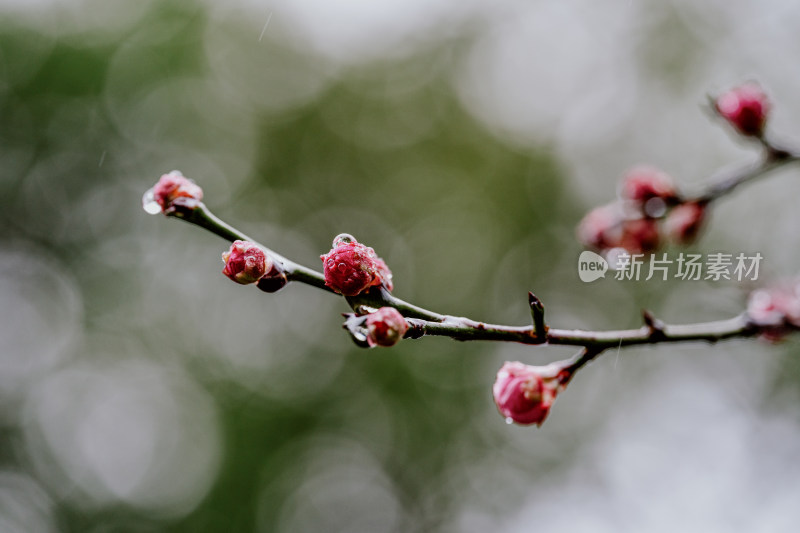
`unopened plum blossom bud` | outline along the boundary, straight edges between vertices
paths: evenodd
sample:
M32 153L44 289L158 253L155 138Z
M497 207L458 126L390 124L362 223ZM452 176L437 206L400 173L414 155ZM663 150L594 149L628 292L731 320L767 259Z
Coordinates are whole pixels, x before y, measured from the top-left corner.
M645 254L653 252L658 249L661 243L661 236L658 224L656 220L648 218L639 218L624 221L622 225L622 234L618 246L625 249L632 254Z
M367 330L367 341L370 346L382 346L386 347L393 346L402 339L408 329L408 324L402 314L394 308L390 307L381 307L380 309L367 315L365 323Z
M325 284L336 292L348 296L355 296L373 286L378 286L382 285L391 291L393 287L391 272L383 260L378 257L373 249L357 242L351 235L343 234L334 238L332 251L319 257L323 261Z
M379 257L376 257L377 273L377 277L386 289L391 292L393 289L393 275L391 271L383 259Z
M789 283L768 288L755 290L749 296L747 308L747 315L751 323L760 328L760 336L765 339L774 342L780 341L786 335L792 331L800 328L800 283Z
M191 208L195 207L203 198L203 190L191 180L182 175L180 171L174 170L175 171L162 175L154 187L147 193L152 194L152 200L160 207L162 212L166 212L172 208L177 206Z
M664 172L656 168L648 166L639 166L628 171L623 179L620 192L622 198L635 204L642 213L650 217L657 218L663 215L667 206L675 203L678 197L678 191L671 177Z
M771 106L769 99L761 87L753 81L730 90L718 96L715 102L715 106L719 114L724 118L738 131L743 135L760 137L763 133Z
M612 248L618 245L622 232L622 214L618 205L614 204L610 204L604 206L598 207L587 213L578 225L577 232L578 240L585 246L598 250L602 250Z
M241 284L249 284L258 281L272 266L272 261L259 246L254 243L247 241L236 240L232 244L229 250L222 254L222 259L225 264L222 273L234 281Z
M508 421L523 425L535 424L540 426L544 422L557 395L565 387L562 373L563 369L557 365L539 366L532 366L517 362L506 362L498 372L496 381L493 387L493 396L499 411Z
M656 250L661 243L661 236L658 224L655 219L639 216L635 218L625 218L619 205L612 204L596 208L588 213L578 226L577 233L578 239L586 246L602 252L615 248L623 248L632 254L648 253Z
M288 279L284 270L275 262L271 262L271 266L264 275L259 278L257 282L257 287L261 290L268 293L276 293L288 284Z
M695 239L701 228L706 217L707 203L703 202L685 202L673 208L668 214L664 223L664 229L666 234L669 239L678 244L689 244Z

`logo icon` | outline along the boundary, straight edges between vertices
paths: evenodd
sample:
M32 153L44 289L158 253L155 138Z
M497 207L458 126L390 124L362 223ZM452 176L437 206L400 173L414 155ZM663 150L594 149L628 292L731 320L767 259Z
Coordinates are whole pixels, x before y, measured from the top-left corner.
M604 277L609 268L609 265L605 258L591 251L585 251L580 254L578 261L578 273L581 281L588 283Z

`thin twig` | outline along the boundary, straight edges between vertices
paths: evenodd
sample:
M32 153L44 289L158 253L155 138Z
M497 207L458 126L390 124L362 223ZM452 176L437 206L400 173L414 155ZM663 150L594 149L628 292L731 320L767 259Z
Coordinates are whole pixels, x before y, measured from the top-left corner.
M405 338L419 338L423 336L444 336L463 341L479 340L516 342L531 345L565 345L583 347L583 351L569 364L576 370L609 348L649 344L702 341L713 343L725 339L755 336L761 329L752 324L744 313L730 319L712 322L678 325L665 324L647 311L643 312L644 326L634 329L602 331L578 330L550 328L544 322L544 306L536 296L529 292L529 302L533 325L520 327L490 324L465 318L440 314L417 306L395 297L383 287L374 287L356 296L345 297L348 303L357 314L365 308L395 307L405 317L410 327ZM765 154L759 163L743 167L717 177L704 193L697 197L695 201L710 202L730 193L739 186L783 166L800 161L800 155L778 147L762 138ZM239 240L256 241L218 218L200 201L188 207L178 206L165 214L199 226L229 241ZM288 280L306 284L333 293L333 289L327 286L322 273L294 262L272 250L259 244L275 263L279 265Z

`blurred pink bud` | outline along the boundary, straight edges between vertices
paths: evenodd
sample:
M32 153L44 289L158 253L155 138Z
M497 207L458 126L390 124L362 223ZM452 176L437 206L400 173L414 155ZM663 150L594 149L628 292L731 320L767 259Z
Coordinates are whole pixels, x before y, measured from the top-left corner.
M760 327L761 337L773 342L778 342L790 332L800 327L800 283L778 285L770 288L754 290L748 298L747 313L751 323Z
M658 248L661 242L661 236L656 219L639 217L625 219L619 204L612 204L596 208L589 212L580 223L577 230L578 239L586 246L602 252L615 248L623 248L632 254L647 253L654 251Z
M222 259L225 264L222 273L234 281L241 284L249 284L258 281L272 266L272 261L259 246L251 242L247 241L236 240L232 244L229 250L222 254Z
M629 170L623 178L620 194L623 199L630 200L642 207L646 215L656 218L664 214L664 206L674 203L678 196L678 191L671 177L664 172L656 168L648 166L640 166Z
M577 229L577 236L579 241L586 246L598 250L602 250L612 248L618 245L622 234L622 222L623 220L621 210L617 204L610 204L604 206L598 207L590 211L580 222Z
M619 242L619 247L623 248L632 254L645 254L653 252L658 249L661 243L661 237L658 225L656 220L647 218L625 220L622 225L622 235Z
M563 369L554 364L542 367L526 365L519 362L506 362L498 372L496 381L493 387L493 394L495 402L500 412L507 420L524 425L536 424L540 426L544 422L557 395L566 386L562 375Z
M725 92L716 99L715 105L718 112L723 117L738 131L743 135L760 137L763 133L771 106L769 99L761 87L754 82L750 82Z
M164 213L178 203L185 207L193 207L203 199L203 192L201 188L188 178L184 177L180 171L175 170L167 174L162 175L152 191L154 200L161 208Z
M373 249L357 242L352 236L343 233L334 239L332 250L328 253L320 256L324 266L325 284L336 292L348 296L355 296L373 286L378 286L382 285L391 291L393 287L391 272L383 260L378 257Z
M386 347L393 346L402 339L408 329L408 325L402 314L394 308L390 307L383 307L366 316L367 340L369 346L382 346Z
M696 238L702 226L706 216L707 204L703 202L685 202L673 208L667 216L664 227L665 232L669 239L678 244L689 244Z

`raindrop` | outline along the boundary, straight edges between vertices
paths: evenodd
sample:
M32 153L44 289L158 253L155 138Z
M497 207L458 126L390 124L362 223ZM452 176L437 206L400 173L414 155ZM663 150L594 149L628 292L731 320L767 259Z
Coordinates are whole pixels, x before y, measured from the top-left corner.
M144 194L142 198L142 206L145 212L152 215L158 214L162 212L162 209L158 202L155 199L154 188L149 188Z
M644 205L644 211L646 215L652 218L659 218L663 216L666 212L667 206L665 202L662 198L658 197L653 197L646 201Z
M505 422L507 423L505 424L511 425L513 423L513 419L510 417L506 417Z
M365 342L367 339L367 329L359 327L360 328L354 328L350 330L351 333L355 340L362 342Z
M343 244L352 243L357 241L351 234L343 233L336 236L333 240L333 248Z

